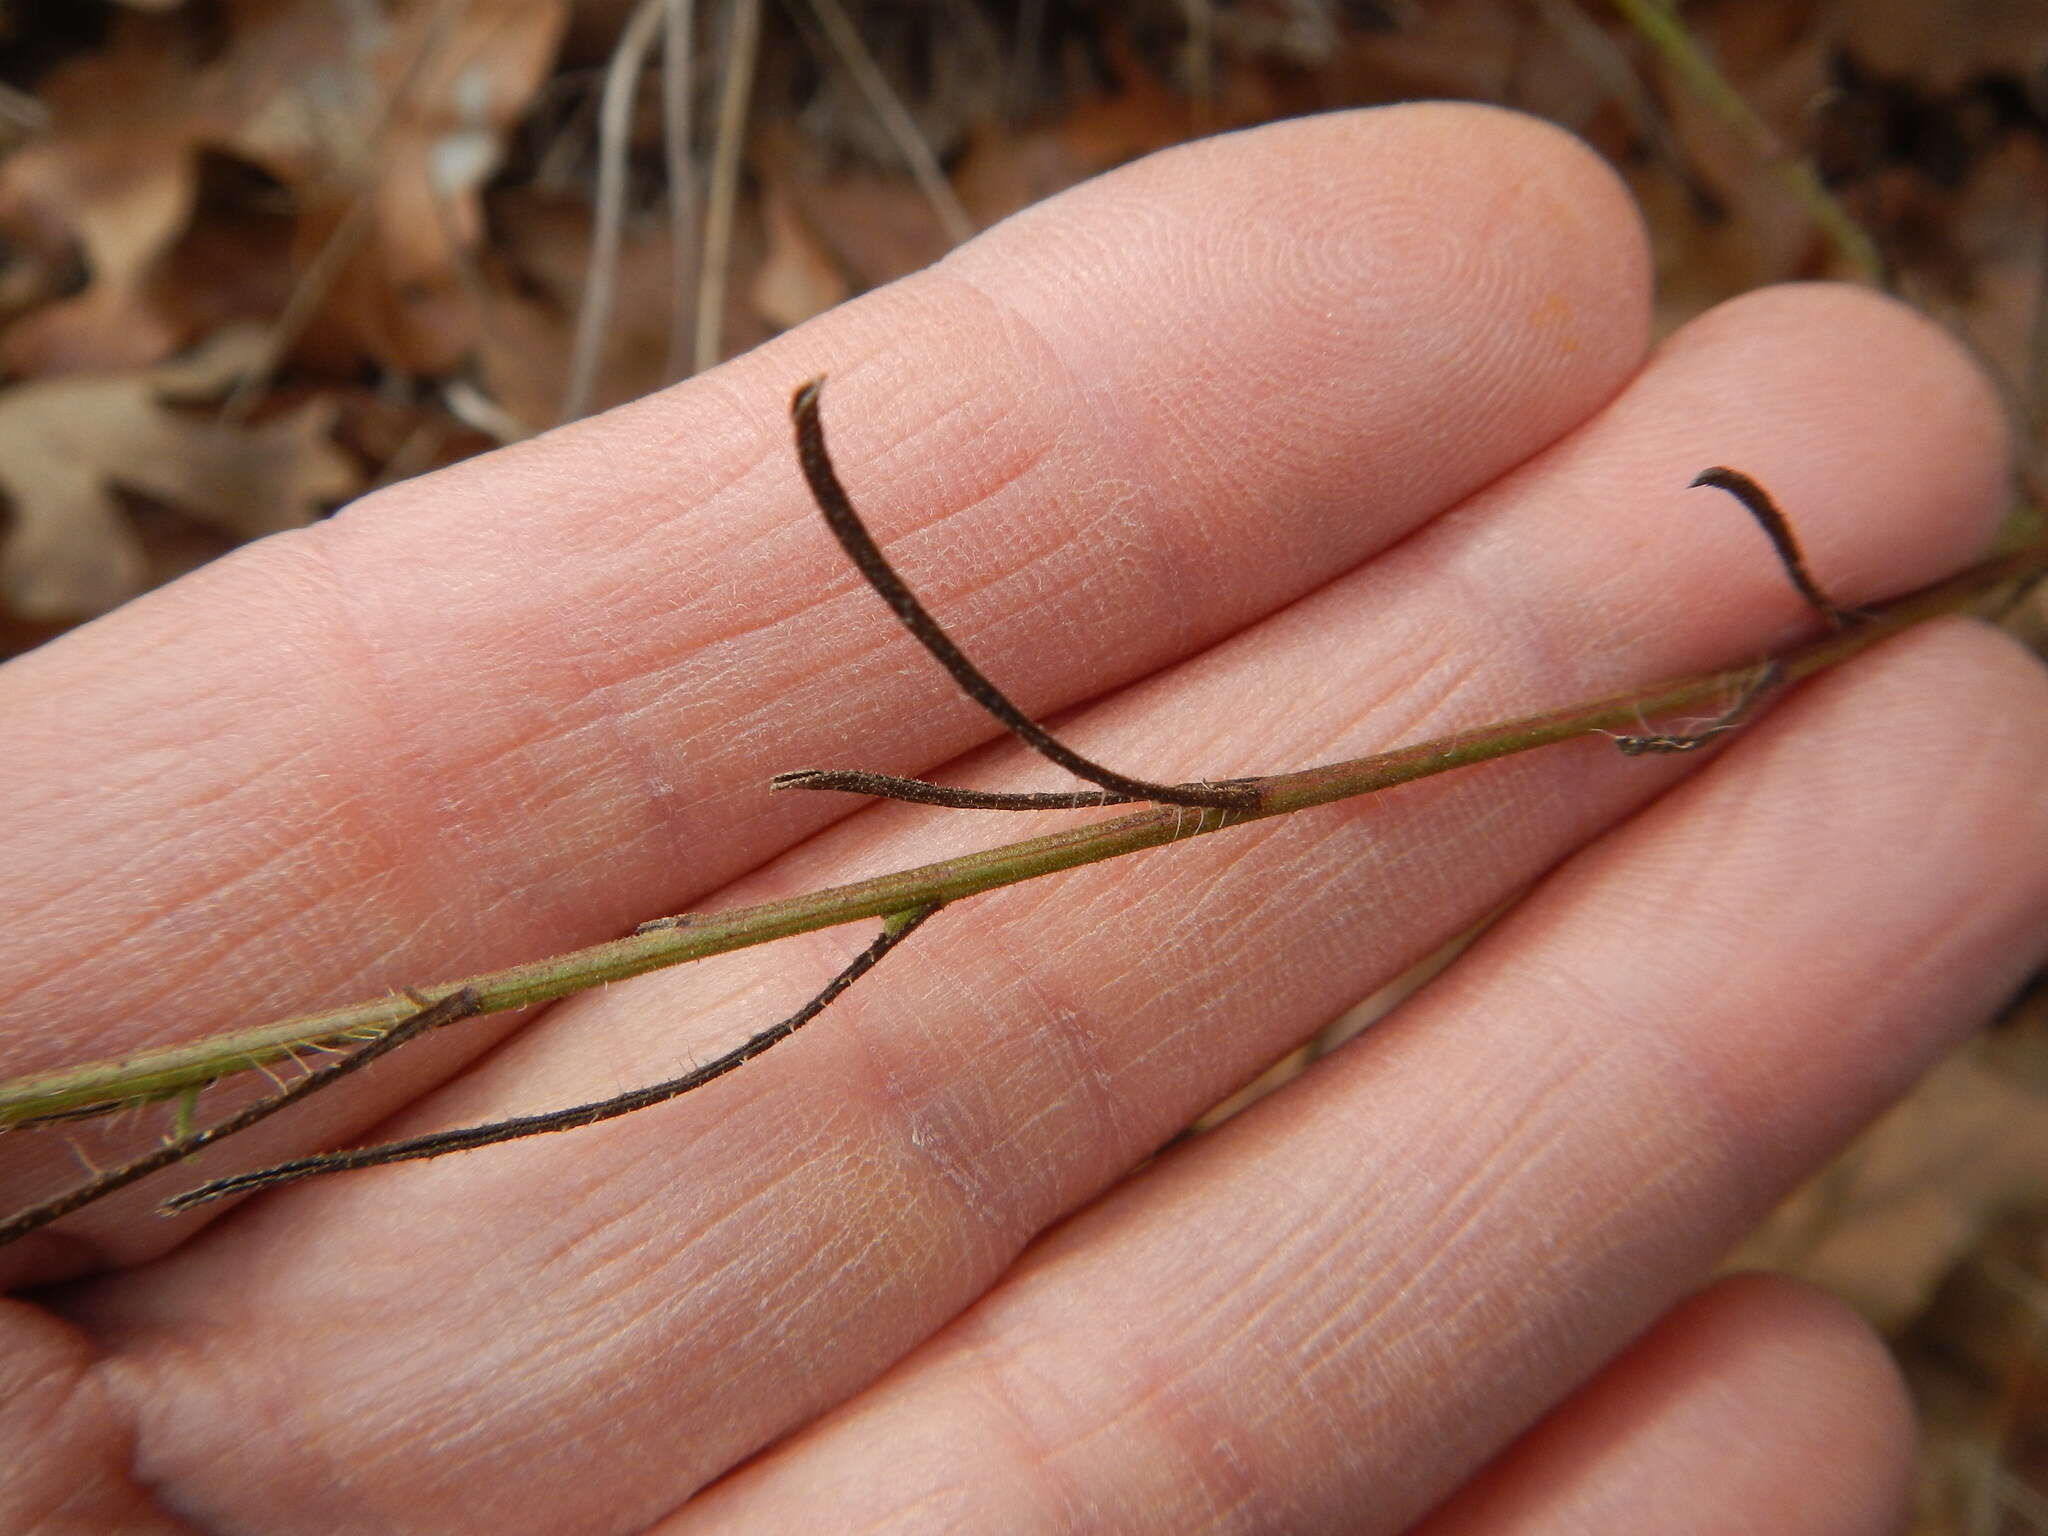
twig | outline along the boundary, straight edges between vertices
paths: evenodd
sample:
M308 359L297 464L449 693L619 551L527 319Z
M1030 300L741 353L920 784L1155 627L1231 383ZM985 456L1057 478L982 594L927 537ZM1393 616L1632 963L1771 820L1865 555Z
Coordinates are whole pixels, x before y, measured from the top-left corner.
M169 1199L160 1208L160 1214L173 1215L214 1201L315 1176L436 1157L529 1137L578 1129L663 1103L724 1077L790 1037L817 1016L937 910L934 904L887 919L880 935L793 1015L754 1035L738 1047L678 1077L583 1105L341 1152L313 1154L254 1171L215 1180Z
M1003 119L1012 127L1021 123L1036 94L1039 57L1045 43L1047 0L1021 0L1016 9L1009 66L1000 89Z
M931 148L897 92L891 86L839 0L809 0L813 12L871 110L896 147L952 244L963 243L975 234L975 224L948 181Z
M1812 575L1788 519L1762 487L1748 475L1723 465L1703 470L1691 483L1691 488L1711 487L1728 492L1748 511L1768 537L1780 564L1799 593L1831 630L1841 630L1861 616L1835 603L1823 590Z
M473 989L479 1013L522 1007L694 959L865 918L895 919L963 897L1093 862L1376 791L1427 776L1621 726L1738 690L1737 706L1698 738L1721 734L1754 707L1764 692L1845 660L1909 625L1983 601L2003 585L2038 580L2048 568L2048 541L2038 540L1985 561L1956 577L1867 613L1848 614L1817 587L1783 517L1748 477L1726 469L1709 470L1695 482L1731 491L1758 518L1794 583L1831 625L1853 616L1857 625L1753 667L1712 673L1323 767L1207 785L1156 786L1115 776L1066 749L1024 716L960 653L872 544L832 470L817 415L818 380L800 388L792 404L803 468L823 514L861 572L971 696L1054 761L1084 769L1107 791L1050 796L953 791L887 776L814 772L784 777L782 782L840 787L911 786L919 798L951 805L1100 805L1125 797L1168 802L1123 817L880 877L717 915L656 918L626 938L470 978L434 992ZM100 1063L0 1083L0 1128L165 1098L312 1047L323 1048L390 1032L406 1015L388 998ZM1624 751L1686 751L1685 737L1625 737ZM1187 790L1203 794L1191 826L1184 812Z
M607 66L599 114L597 182L592 241L559 419L566 423L589 413L605 345L609 341L624 218L627 149L637 88L657 32L664 20L666 0L640 0L623 30Z
M827 790L954 809L1024 811L1091 808L1159 800L1158 795L1121 794L1111 790L1024 792L980 791L937 784L926 780L890 775L864 770L793 770L775 775L769 781L770 790ZM1207 781L1207 789L1256 788L1257 781L1249 777Z
M695 275L688 263L696 232L697 213L694 163L691 154L694 120L694 0L665 0L662 90L663 137L671 244L671 309L664 383L686 376L690 358L694 284L685 280Z
M326 1088L433 1029L479 1012L476 991L465 986L432 1003L415 993L409 996L417 1011L396 1026L344 1056L255 1101L216 1124L195 1131L189 1128L190 1098L181 1101L177 1134L159 1147L0 1221L0 1247L136 1182L154 1172L190 1158L208 1146L244 1130Z
M1845 206L1829 191L1806 159L1788 151L1777 134L1701 49L1667 0L1612 0L1617 10L1667 61L1693 92L1718 116L1789 186L1850 269L1877 286L1889 286L1889 267L1879 248Z
M1051 758L1067 766L1069 750L1027 719L969 663L884 559L836 478L817 418L818 380L798 391L794 408L805 471L821 511L855 565L898 614L912 634L944 665L963 691L1039 751L1047 740L1059 749ZM1186 804L1169 796L1195 789L1211 804L1230 803L1205 797L1213 793L1257 795L1257 780L1243 778L1180 786L1147 785L1143 794L1110 788L1071 792L996 792L969 790L864 770L804 770L779 773L770 780L770 790L827 790L957 809L1024 811L1097 807L1146 800ZM1718 465L1700 473L1691 486L1719 488L1733 496L1762 528L1789 580L1831 630L1843 629L1854 615L1834 602L1813 579L1790 523L1759 483L1739 471ZM1615 735L1616 746L1627 756L1694 750L1743 723L1778 686L1777 670L1768 664L1742 690L1734 706L1696 732ZM1080 775L1105 784L1104 771L1084 758Z
M1216 0L1178 0L1177 5L1186 34L1181 53L1189 97L1193 105L1192 122L1197 135L1212 133L1217 113L1216 62Z
M889 563L862 522L837 477L826 445L818 408L824 380L818 377L802 385L791 400L799 460L814 501L846 555L915 639L944 667L962 691L1026 744L1061 767L1127 801L1150 801L1175 805L1243 810L1257 808L1259 791L1255 782L1239 780L1228 785L1198 784L1166 785L1127 777L1074 752L1026 715L964 655ZM772 788L840 787L823 782L820 769L778 775ZM1057 804L1104 804L1098 797Z
M731 0L716 129L713 143L702 254L699 267L693 358L693 371L702 372L721 360L723 314L746 123L759 46L760 0Z
M1117 817L849 884L719 913L659 919L624 938L425 989L429 996L473 986L482 1014L523 1007L689 961L859 920L897 915L1077 867L1362 795L1602 731L1624 730L1643 718L1726 698L1756 675L1752 665L1688 677L1351 760L1252 780L1262 793L1258 810L1205 809L1190 819L1185 809L1156 805ZM121 1058L0 1082L0 1128L107 1106L159 1099L286 1056L295 1049L338 1044L388 1030L405 1016L406 1004L382 998ZM1916 624L1984 602L2007 586L2048 572L2048 542L2037 542L1989 559L1945 581L1871 610L1860 624L1773 657L1787 685L1855 657Z
M1790 522L1762 486L1744 472L1716 465L1695 476L1690 488L1714 488L1727 492L1748 512L1767 537L1780 566L1795 589L1830 630L1839 632L1865 616L1836 603L1814 579ZM1617 749L1627 756L1680 753L1696 750L1747 722L1764 703L1784 685L1784 671L1774 662L1766 661L1743 687L1732 705L1702 727L1686 732L1613 735Z
M1618 750L1625 756L1673 754L1697 750L1748 721L1768 698L1782 686L1782 675L1776 664L1767 662L1757 670L1753 679L1744 686L1731 706L1702 727L1681 733L1611 734Z

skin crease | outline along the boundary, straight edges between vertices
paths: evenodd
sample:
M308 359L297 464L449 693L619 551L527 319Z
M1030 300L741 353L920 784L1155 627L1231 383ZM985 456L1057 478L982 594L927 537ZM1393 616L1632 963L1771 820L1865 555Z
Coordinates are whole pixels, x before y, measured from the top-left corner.
M1630 762L1596 739L980 899L936 919L801 1038L703 1094L584 1133L281 1191L203 1225L93 1212L16 1262L51 1285L0 1316L0 1527L27 1530L602 1532L652 1529L1401 1530L1434 1511L1476 1529L1655 1530L1674 1477L1697 1489L1704 1530L1765 1529L1832 1464L1811 1530L1886 1531L1897 1517L1900 1397L1868 1339L1820 1303L1783 1289L1688 1296L1727 1243L2000 1000L2048 942L2048 718L2039 668L2002 638L1957 622L1911 634L1804 688L1710 755ZM2006 450L1989 394L1934 328L1870 296L1821 287L1749 295L1644 356L1645 266L1633 211L1597 162L1550 129L1483 108L1417 107L1293 122L1155 157L1015 219L940 266L663 396L374 498L308 536L268 542L0 671L0 713L27 722L0 833L31 854L4 895L0 1039L20 1071L218 1029L223 995L259 1017L568 947L664 911L758 899L1067 823L761 794L771 770L852 763L993 787L1053 782L960 701L841 568L802 497L780 412L791 384L821 369L840 472L906 576L1000 682L1092 756L1161 778L1291 767L1755 655L1812 627L1739 509L1685 483L1709 462L1754 473L1792 513L1820 578L1850 604L1911 588L1967 561L1997 520ZM785 1013L868 936L821 934L570 1000L525 1025L464 1026L208 1171L366 1132L407 1133L616 1092ZM1452 933L1530 892L1458 966L1359 1043L1214 1135L1146 1161L1205 1106ZM7 1138L17 1197L62 1180L62 1138Z

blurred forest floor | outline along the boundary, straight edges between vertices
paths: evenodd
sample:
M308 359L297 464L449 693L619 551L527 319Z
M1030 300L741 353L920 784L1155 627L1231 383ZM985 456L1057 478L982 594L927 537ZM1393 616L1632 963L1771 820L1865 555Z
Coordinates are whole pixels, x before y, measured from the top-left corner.
M1659 260L1661 332L1733 293L1783 279L1851 275L1782 173L1787 159L1810 167L1876 239L1899 291L1968 340L2004 387L2040 484L2048 382L2048 5L2039 0L1698 0L1681 8L1686 27L1777 136L1775 164L1601 0L1181 0L1106 6L1078 0L577 0L0 0L0 657L18 652L248 539L318 518L353 496L649 391L919 266L1013 210L1136 156L1205 133L1332 107L1441 96L1496 101L1555 119L1614 161L1647 211ZM1776 1215L1735 1258L1816 1278L1856 1302L1895 1342L1929 1421L1920 1532L1977 1536L2048 1531L2048 988L2035 991Z

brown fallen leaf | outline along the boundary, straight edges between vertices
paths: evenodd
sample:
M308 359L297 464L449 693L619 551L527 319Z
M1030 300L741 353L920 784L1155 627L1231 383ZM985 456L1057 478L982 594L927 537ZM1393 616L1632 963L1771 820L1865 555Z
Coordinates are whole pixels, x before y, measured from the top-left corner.
M28 292L58 288L75 249L90 278L77 295L31 309L0 336L0 365L13 374L36 374L133 367L158 360L181 341L147 301L145 290L154 265L189 219L197 179L191 146L200 126L185 98L186 24L171 17L131 16L114 27L105 48L59 67L42 83L38 94L49 115L48 131L0 163L0 230L37 271L11 275Z
M484 238L481 191L499 167L505 138L546 80L567 19L567 0L399 0L375 23L375 36L335 38L329 69L353 64L356 112L338 124L320 97L331 86L322 73L294 70L272 113L243 122L237 146L299 192L302 210L301 266L311 263L324 242L360 216L358 241L340 268L307 341L330 368L345 369L361 359L414 376L452 372L475 349L478 327L473 258ZM240 0L250 25L269 27L276 0ZM329 26L346 10L321 0L315 24ZM272 46L290 55L294 44L282 38ZM307 12L307 0L298 0L285 10Z
M1856 1142L1836 1163L1787 1201L1736 1253L1733 1267L1782 1269L1836 1290L1881 1328L1894 1329L1919 1313L1942 1275L1970 1247L1991 1215L2014 1204L2048 1195L2048 1098L1994 1063L1981 1040L1940 1067Z
M0 552L0 600L20 619L45 620L89 616L112 607L144 587L146 567L141 542L119 506L118 488L143 493L242 539L303 525L359 486L359 470L328 438L336 407L317 400L251 424L224 424L198 403L217 396L260 354L260 332L243 328L223 332L198 355L148 370L113 376L36 380L0 392L0 481L13 513Z
M473 345L475 318L464 288L463 263L482 237L479 191L497 166L504 137L546 77L564 21L567 0L393 0L387 7L339 7L326 0L224 0L222 6L123 16L103 47L54 69L38 89L50 129L0 165L0 228L54 269L75 247L90 277L82 292L23 314L0 340L0 365L29 376L143 366L193 339L154 291L161 263L190 223L201 152L223 153L260 167L289 193L299 224L296 270L303 273L337 230L344 232L321 298L321 344L346 367L363 358L409 373L450 369Z

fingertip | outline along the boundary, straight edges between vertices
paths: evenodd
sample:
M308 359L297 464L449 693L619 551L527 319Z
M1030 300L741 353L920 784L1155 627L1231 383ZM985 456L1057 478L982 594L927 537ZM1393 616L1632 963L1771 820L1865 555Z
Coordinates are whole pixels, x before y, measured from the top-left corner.
M1725 1277L1676 1310L1666 1323L1674 1352L1716 1383L1721 1402L1706 1408L1758 1476L1810 1502L1807 1528L1816 1532L1887 1532L1896 1529L1910 1503L1920 1438L1913 1402L1894 1358L1872 1326L1847 1303L1823 1289L1780 1274L1750 1272Z
M1841 283L1796 283L1755 290L1728 301L1688 325L1669 343L1667 354L1698 348L1721 351L1725 386L1747 398L1778 435L1769 461L1748 454L1741 470L1764 483L1801 529L1833 521L1856 536L1857 549L1878 585L1917 581L1966 561L1990 540L2008 506L2014 440L2006 411L1990 379L1955 336L1920 312L1874 290Z
M1748 1274L1726 1278L1673 1309L1649 1334L1551 1413L1423 1525L1415 1536L1605 1536L1653 1529L1674 1536L1767 1528L1779 1536L1873 1536L1898 1529L1909 1502L1917 1436L1911 1404L1896 1365L1872 1329L1844 1303L1813 1287L1776 1275Z
M1125 428L1126 453L1229 466L1249 499L1290 483L1297 530L1312 530L1322 490L1357 519L1362 478L1384 495L1436 484L1438 506L1500 473L1502 462L1467 457L1467 446L1503 433L1539 446L1583 420L1625 384L1647 348L1652 274L1642 222L1628 191L1602 159L1562 129L1507 110L1463 104L1428 103L1336 112L1261 126L1165 150L1028 210L952 256L932 275L992 298L1026 356L1042 346L1066 381L1102 381L1095 395ZM1430 465L1417 474L1417 445L1428 445Z

